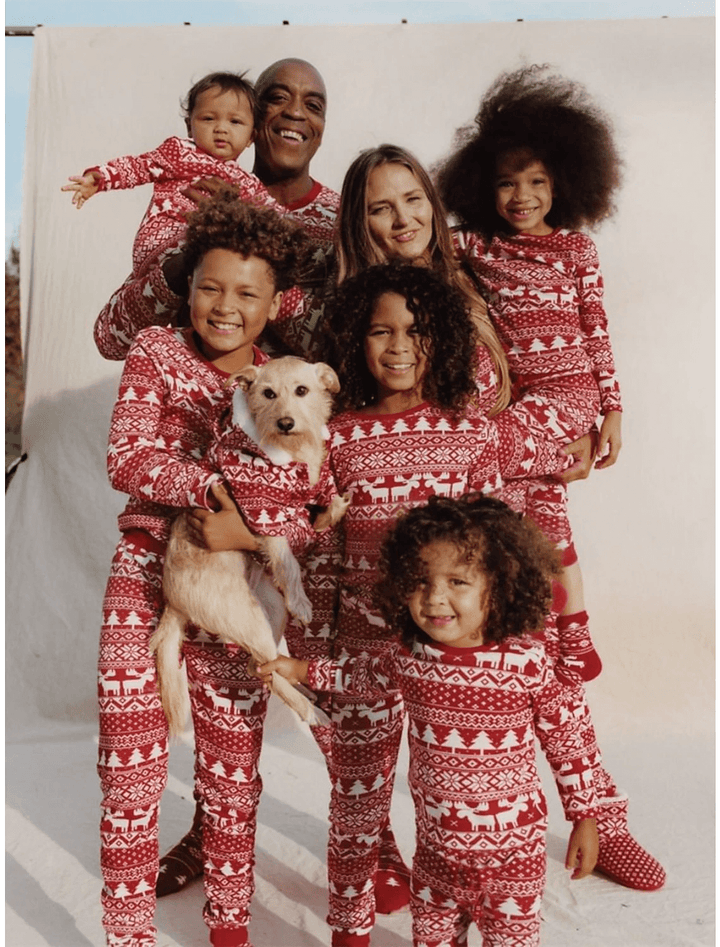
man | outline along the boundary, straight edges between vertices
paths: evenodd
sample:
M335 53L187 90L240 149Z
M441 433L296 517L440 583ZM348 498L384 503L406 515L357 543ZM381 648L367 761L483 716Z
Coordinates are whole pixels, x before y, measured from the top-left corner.
M308 353L315 348L313 335L322 311L320 303L326 270L325 254L330 251L339 201L337 193L313 180L310 174L310 163L321 144L324 130L327 99L324 81L313 65L299 59L284 59L273 64L261 73L256 88L261 113L256 137L254 172L266 187L270 196L285 207L289 216L298 221L319 244L318 271L311 281L313 290L291 314L292 319L285 318L280 336L289 347ZM135 334L148 325L167 325L181 308L186 294L181 253L170 253L161 266L155 266L137 278L130 277L113 295L97 318L94 331L96 346L106 359L124 360ZM210 180L191 192L197 198L212 192L214 185Z

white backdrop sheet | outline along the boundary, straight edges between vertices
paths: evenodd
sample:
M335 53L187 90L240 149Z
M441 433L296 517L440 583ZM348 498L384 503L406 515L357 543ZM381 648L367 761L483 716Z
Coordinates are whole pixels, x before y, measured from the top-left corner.
M547 894L546 944L649 947L709 944L712 897L713 660L714 344L714 20L701 19L345 27L243 27L41 28L37 30L25 173L21 281L27 386L22 445L29 455L12 482L6 501L6 652L9 785L18 802L17 833L7 835L19 872L12 876L10 922L16 947L97 943L96 798L90 737L95 716L95 663L101 600L124 498L109 489L104 447L121 365L102 360L91 339L95 315L130 270L131 240L149 197L148 189L99 195L78 213L59 189L68 176L117 155L141 152L184 130L178 103L192 83L208 71L249 69L252 77L277 58L297 56L313 62L325 77L330 97L325 140L311 167L317 180L339 189L345 168L361 148L388 141L408 147L429 167L449 151L455 129L471 120L482 92L500 71L542 61L584 82L615 120L627 172L617 215L596 234L606 282L607 309L625 403L624 448L617 466L571 488L571 509L594 636L606 667L589 691L599 733L616 780L634 790L633 809L650 847L672 870L667 889L656 895L636 895L594 878L581 895L561 879ZM269 805L290 777L299 803L272 831L290 834L312 799L314 818L322 821L312 745L280 715L268 726ZM322 944L323 893L286 929L269 918L265 945ZM55 853L64 879L68 860L90 878L87 895L66 897L41 878L32 855L36 841ZM51 801L39 773L81 806ZM407 918L396 931L378 946L409 944ZM71 919L72 936L50 919L59 903ZM196 897L194 930L182 943L204 943ZM38 884L43 890L39 914L23 910ZM188 821L188 802L176 822L162 831L175 832ZM265 856L271 882L273 859L288 862L277 853ZM189 762L175 779L190 781ZM292 746L288 759L271 748ZM321 863L312 884L323 886Z

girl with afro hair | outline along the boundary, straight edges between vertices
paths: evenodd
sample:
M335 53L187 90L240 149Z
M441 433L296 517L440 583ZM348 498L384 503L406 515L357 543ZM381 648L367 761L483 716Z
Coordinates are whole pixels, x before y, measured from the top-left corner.
M487 418L495 394L479 393L476 383L478 339L466 298L429 267L397 262L377 265L341 282L330 318L333 342L328 358L340 377L339 412L331 421L329 462L339 492L350 497L350 505L338 528L322 533L305 571L305 587L313 606L313 618L306 632L308 642L316 642L316 651L304 657L326 657L329 639L335 652L382 654L391 645L392 635L376 605L373 593L382 539L400 512L425 503L435 492L449 496L499 490L504 477L559 473L567 459L554 439L528 437L506 438L496 417ZM393 782L404 718L402 695L393 687L379 697L334 696L332 709L331 800L328 857L329 920L333 947L368 947L376 913L398 910L409 901L409 873L396 847L389 822Z
M621 401L603 303L603 282L594 241L576 228L597 226L614 212L614 199L621 180L621 165L610 121L579 83L549 73L547 66L532 66L499 76L483 97L473 128L461 130L459 147L439 171L439 189L447 209L457 217L456 250L470 265L490 308L491 316L508 355L515 403L523 403L564 445L591 431L596 439L597 469L614 465L621 447ZM568 597L557 626L560 655L564 668L582 682L598 676L602 666L590 635L580 570L567 513L567 486L557 478L513 483L502 495L513 507L530 515L562 552L563 571L560 578ZM664 879L663 868L626 833L614 856L601 846L600 866L619 881L635 888L660 887Z
M275 669L290 680L345 695L383 696L392 688L402 693L409 719L409 783L416 812L416 845L411 878L413 947L447 947L466 943L471 921L481 930L483 944L535 947L540 943L540 907L545 878L545 842L547 807L535 761L535 738L539 740L554 773L567 820L573 823L565 863L575 880L592 873L599 847L595 818L598 798L580 726L580 691L561 687L543 647L532 633L541 629L552 599L552 581L558 565L553 547L532 523L495 498L475 494L455 499L436 496L399 516L381 546L377 597L388 626L401 634L380 656L341 654L338 659L307 662L281 658L258 669L264 675Z

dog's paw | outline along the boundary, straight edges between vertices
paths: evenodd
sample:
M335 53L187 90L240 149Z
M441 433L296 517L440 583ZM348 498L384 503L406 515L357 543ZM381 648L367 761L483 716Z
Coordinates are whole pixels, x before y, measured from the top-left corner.
M288 610L298 621L304 625L308 625L312 619L312 605L303 591L287 600L287 604Z

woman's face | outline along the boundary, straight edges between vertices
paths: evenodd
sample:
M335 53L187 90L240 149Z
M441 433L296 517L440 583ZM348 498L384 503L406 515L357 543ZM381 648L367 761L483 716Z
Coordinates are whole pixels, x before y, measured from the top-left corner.
M396 163L387 163L374 168L368 178L366 192L366 205L368 228L375 244L387 260L415 261L425 254L433 237L433 213L432 206L421 183L412 171L404 165Z

